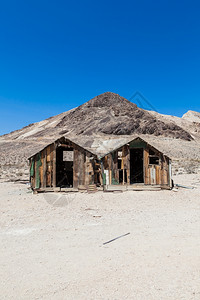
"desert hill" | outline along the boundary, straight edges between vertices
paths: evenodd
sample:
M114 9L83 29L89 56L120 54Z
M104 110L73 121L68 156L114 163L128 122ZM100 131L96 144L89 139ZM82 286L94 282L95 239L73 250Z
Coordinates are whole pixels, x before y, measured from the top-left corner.
M90 136L96 134L123 135L140 134L148 134L158 136L163 136L167 137L178 138L189 141L193 139L189 132L188 132L170 120L164 122L144 109L137 107L137 105L118 95L113 93L107 92L96 97L76 108L72 110L48 119L38 123L32 124L3 137L7 138L22 139L26 138L28 139L38 137L47 136L53 136L67 134L78 135L82 134Z
M200 113L198 112L189 110L189 111L182 116L183 119L194 122L200 123Z
M145 110L140 108L135 104L115 93L108 92L95 97L87 102L78 107L71 110L49 118L43 121L35 123L0 137L0 178L28 178L28 171L27 158L42 147L61 136L65 135L81 145L97 153L101 144L102 151L102 145L111 140L110 147L116 146L126 140L139 135L164 152L174 160L177 170L182 166L181 163L184 159L183 167L192 165L194 169L198 168L200 161L200 113L190 111L181 118L170 116L162 115L155 112Z

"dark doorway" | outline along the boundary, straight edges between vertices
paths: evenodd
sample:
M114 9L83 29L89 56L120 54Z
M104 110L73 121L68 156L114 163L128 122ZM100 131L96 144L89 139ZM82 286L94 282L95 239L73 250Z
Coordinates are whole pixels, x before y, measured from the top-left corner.
M127 182L127 171L125 168L124 170L122 169L120 170L119 171L119 183L122 184L126 184Z
M56 176L56 182L57 182L56 186L59 187L73 187L73 148L69 148L59 147L58 149L57 147L56 160L56 171L57 169Z
M130 182L131 184L136 183L144 183L143 165L143 148L137 148L133 149L130 149Z

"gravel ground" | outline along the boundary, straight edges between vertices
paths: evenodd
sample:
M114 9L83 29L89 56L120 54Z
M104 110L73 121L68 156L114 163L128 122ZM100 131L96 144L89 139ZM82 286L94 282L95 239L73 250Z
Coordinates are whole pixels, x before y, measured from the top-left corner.
M196 187L192 189L181 189L170 191L133 191L121 193L106 193L98 192L93 194L77 193L64 194L50 193L33 195L27 185L16 183L0 182L0 210L1 214L0 223L0 299L87 299L130 299L155 300L159 299L181 300L200 299L200 175L179 175L174 178L175 182ZM130 232L130 234L103 246L103 243L111 239Z

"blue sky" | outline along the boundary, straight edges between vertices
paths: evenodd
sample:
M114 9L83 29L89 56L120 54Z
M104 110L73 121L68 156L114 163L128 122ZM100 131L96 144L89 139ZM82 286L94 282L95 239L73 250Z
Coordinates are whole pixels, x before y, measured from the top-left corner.
M0 130L0 135L68 110L81 104L95 96L107 91L115 92L128 99L137 91L141 92L160 113L182 116L188 109L200 111L200 20L199 16L200 4L196 1L108 1L86 1L37 0L33 1L8 0L0 2Z

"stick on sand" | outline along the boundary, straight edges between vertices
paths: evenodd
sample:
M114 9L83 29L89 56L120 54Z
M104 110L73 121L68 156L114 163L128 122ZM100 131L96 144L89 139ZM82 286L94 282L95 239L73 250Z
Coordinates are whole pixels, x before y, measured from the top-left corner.
M114 241L122 237L126 236L130 234L130 233L130 232L123 235L117 237L102 244L104 245Z

